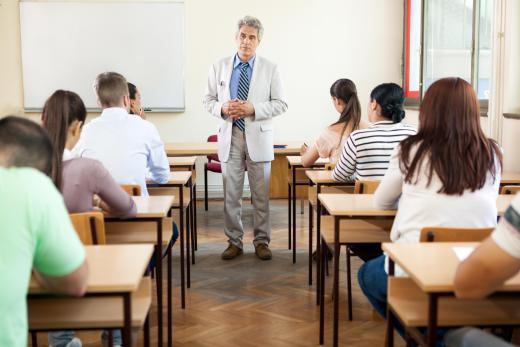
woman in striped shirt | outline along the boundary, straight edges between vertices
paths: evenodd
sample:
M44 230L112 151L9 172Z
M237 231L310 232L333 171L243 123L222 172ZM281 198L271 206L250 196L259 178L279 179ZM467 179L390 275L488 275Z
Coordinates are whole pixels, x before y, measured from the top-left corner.
M394 83L385 83L379 85L372 90L368 107L368 118L373 124L365 129L360 129L351 133L343 148L342 154L335 167L333 174L334 179L338 181L369 180L380 180L384 176L389 164L391 154L396 146L407 137L416 133L416 129L412 126L400 123L406 114L403 108L404 96L403 88ZM379 243L359 243L348 245L351 251L365 262L378 257L382 254L381 247Z
M404 93L401 87L394 83L384 83L374 88L371 93L368 108L368 118L372 125L365 129L360 129L351 133L344 146L340 157L333 172L333 176L336 181L371 180L380 180L384 175L388 167L390 155L396 146L404 139L416 133L416 129L409 125L400 123L405 116L403 107Z

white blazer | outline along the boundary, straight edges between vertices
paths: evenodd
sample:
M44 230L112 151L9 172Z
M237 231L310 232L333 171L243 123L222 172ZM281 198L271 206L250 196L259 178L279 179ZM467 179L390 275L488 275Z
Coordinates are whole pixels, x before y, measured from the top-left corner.
M254 116L245 118L245 128L247 147L251 159L256 162L270 161L274 159L273 144L273 134L272 117L277 116L285 112L288 106L284 99L281 80L276 64L256 55L249 89L248 100L254 106L255 112ZM218 138L219 149L218 153L220 162L228 162L233 124L231 118L222 115L221 110L224 103L230 100L230 81L233 68L234 56L222 59L210 67L207 85L203 103L208 112L222 121L220 127Z

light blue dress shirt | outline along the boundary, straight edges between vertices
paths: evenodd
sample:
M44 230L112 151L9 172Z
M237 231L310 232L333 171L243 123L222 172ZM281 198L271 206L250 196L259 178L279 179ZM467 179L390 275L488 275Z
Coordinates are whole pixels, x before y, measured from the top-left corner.
M238 87L241 70L239 67L241 61L237 53L234 58L233 66L233 70L231 75L230 84L230 96L232 100L236 99L238 95ZM247 62L248 63L247 72L250 83L251 79L256 55L252 56Z

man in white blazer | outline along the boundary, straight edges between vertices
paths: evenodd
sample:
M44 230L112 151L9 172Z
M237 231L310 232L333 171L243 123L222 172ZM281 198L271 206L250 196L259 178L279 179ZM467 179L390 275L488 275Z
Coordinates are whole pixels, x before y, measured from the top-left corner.
M218 137L219 148L218 153L222 166L224 190L225 233L228 238L229 245L222 255L222 259L232 259L243 253L243 227L241 219L242 198L245 170L248 175L254 209L254 243L256 255L263 260L269 260L272 256L269 246L271 232L269 216L269 187L271 162L274 158L273 147L273 132L272 117L280 115L287 110L287 104L284 100L281 81L276 64L254 54L262 38L263 30L261 22L254 17L246 16L238 21L236 40L238 51L234 56L222 59L210 67L204 101L204 105L208 112L221 121Z

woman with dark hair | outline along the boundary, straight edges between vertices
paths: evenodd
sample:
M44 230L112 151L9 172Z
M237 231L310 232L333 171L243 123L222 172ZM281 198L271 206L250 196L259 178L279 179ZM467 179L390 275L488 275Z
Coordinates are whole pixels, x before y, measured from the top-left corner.
M44 106L42 117L42 123L50 138L54 149L51 172L51 176L58 189L62 192L67 210L71 213L76 213L94 210L94 196L97 195L102 199L97 201L96 205L116 216L123 217L134 217L137 211L134 201L115 181L103 165L99 161L87 158L73 158L71 151L80 138L81 130L86 118L86 109L80 97L74 92L62 90L58 90L49 97ZM49 344L54 347L72 347L81 346L81 341L74 337L74 331L62 331L49 333ZM118 330L114 335L115 344L121 344L120 332Z
M340 158L333 171L333 178L337 181L370 180L380 180L384 175L388 167L391 153L398 144L409 136L416 134L416 129L412 126L401 123L406 113L403 108L404 96L403 88L394 83L385 83L379 85L372 90L368 107L368 117L372 125L365 129L361 129L353 132L346 141ZM358 243L349 245L349 249L357 256L366 261L379 257L382 253L380 243Z
M339 155L344 143L352 131L362 128L366 128L369 124L361 119L361 109L355 84L350 79L339 79L333 83L330 89L330 93L334 107L340 115L338 120L322 131L315 143L309 148L305 143L301 149L302 162L303 166L308 167L315 163L318 158L328 158L331 163L336 163Z
M502 156L499 146L492 140L486 137L480 126L480 114L478 100L470 84L459 78L444 78L433 83L426 92L420 108L418 133L405 139L396 149L390 160L390 165L375 195L376 204L379 208L392 209L399 206L390 237L393 242L406 243L419 243L420 230L424 227L437 226L473 228L496 227L497 218L496 200L500 183ZM376 310L384 317L386 313L387 289L386 256L381 256L364 264L358 272L358 280L362 290ZM403 275L403 271L396 266L396 275Z
M130 107L129 114L132 114L137 115L144 119L146 119L146 115L142 106L141 101L141 94L138 88L133 84L129 82L127 82L128 86L130 102Z
M400 123L405 116L403 107L404 93L401 87L394 83L384 83L374 88L370 95L370 101L368 105L368 117L372 125L368 128L355 131L350 135L343 147L341 156L333 172L334 179L338 181L369 180L378 180L383 177L388 166L390 155L399 142L416 132L414 127Z

